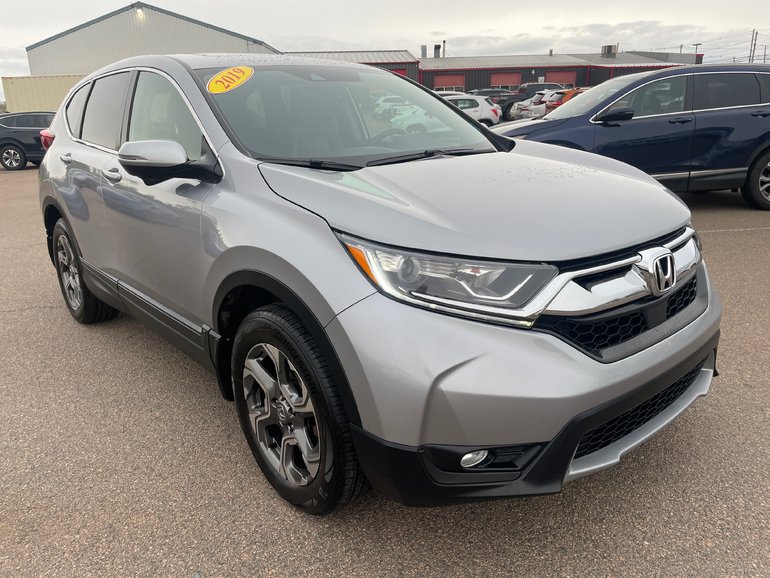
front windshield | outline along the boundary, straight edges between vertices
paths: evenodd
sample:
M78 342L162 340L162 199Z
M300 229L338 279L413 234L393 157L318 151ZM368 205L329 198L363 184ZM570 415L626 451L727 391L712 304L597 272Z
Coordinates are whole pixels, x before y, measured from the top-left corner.
M561 119L570 118L582 115L588 112L626 87L649 73L638 73L614 78L596 86L574 97L551 112L543 117L545 119Z
M254 66L234 66L235 75L219 69L208 69L196 71L227 124L241 145L253 158L292 161L315 160L363 166L369 162L412 153L441 150L472 152L483 152L496 150L480 129L459 114L456 109L429 93L393 74L381 70L328 65L291 65Z

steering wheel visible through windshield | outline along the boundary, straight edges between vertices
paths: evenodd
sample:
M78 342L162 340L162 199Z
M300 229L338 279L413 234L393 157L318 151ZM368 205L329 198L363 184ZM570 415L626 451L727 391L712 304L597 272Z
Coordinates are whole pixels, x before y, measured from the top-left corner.
M333 168L332 163L359 168L370 162L384 165L388 158L400 158L410 153L434 151L463 154L498 150L478 126L462 116L456 109L430 93L395 75L381 70L349 66L337 66L319 63L319 65L262 65L251 68L244 65L235 68L251 74L231 88L212 87L222 73L222 69L203 69L196 72L238 143L254 158L275 161L317 161L329 161L324 168Z

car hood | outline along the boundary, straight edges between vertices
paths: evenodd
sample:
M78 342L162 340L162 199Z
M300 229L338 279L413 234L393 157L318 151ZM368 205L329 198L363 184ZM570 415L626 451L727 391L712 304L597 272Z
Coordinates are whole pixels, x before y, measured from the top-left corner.
M538 130L548 128L554 128L566 122L569 118L559 119L553 119L539 118L537 119L524 119L505 123L493 128L493 131L504 136L513 136L529 134Z
M540 143L520 141L512 153L493 153L459 157L437 157L411 162L366 168L350 172L333 172L263 163L258 166L268 185L279 195L321 216L336 230L386 244L450 254L527 261L560 261L598 255L636 245L675 231L689 221L689 210L680 200L653 179L628 165L600 156Z

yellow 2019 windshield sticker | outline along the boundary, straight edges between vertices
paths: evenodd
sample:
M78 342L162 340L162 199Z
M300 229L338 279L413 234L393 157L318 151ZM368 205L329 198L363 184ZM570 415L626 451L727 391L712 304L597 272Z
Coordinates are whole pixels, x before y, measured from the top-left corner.
M253 74L253 68L246 66L235 66L219 72L208 82L207 87L208 92L212 94L219 94L227 92L236 88L246 82Z

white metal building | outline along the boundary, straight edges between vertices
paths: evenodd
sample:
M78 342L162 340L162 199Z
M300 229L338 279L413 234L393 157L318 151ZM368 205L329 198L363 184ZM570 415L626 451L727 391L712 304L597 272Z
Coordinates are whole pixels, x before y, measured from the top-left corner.
M86 74L108 64L127 57L145 54L164 54L213 52L222 53L280 53L276 49L260 40L227 30L141 2L135 2L125 7L26 47L31 75Z
M79 78L113 62L129 57L146 54L207 53L281 53L276 49L260 40L221 28L142 2L136 2L26 47L31 77L3 78L3 86L9 111L18 112L29 110L55 110L68 91Z

